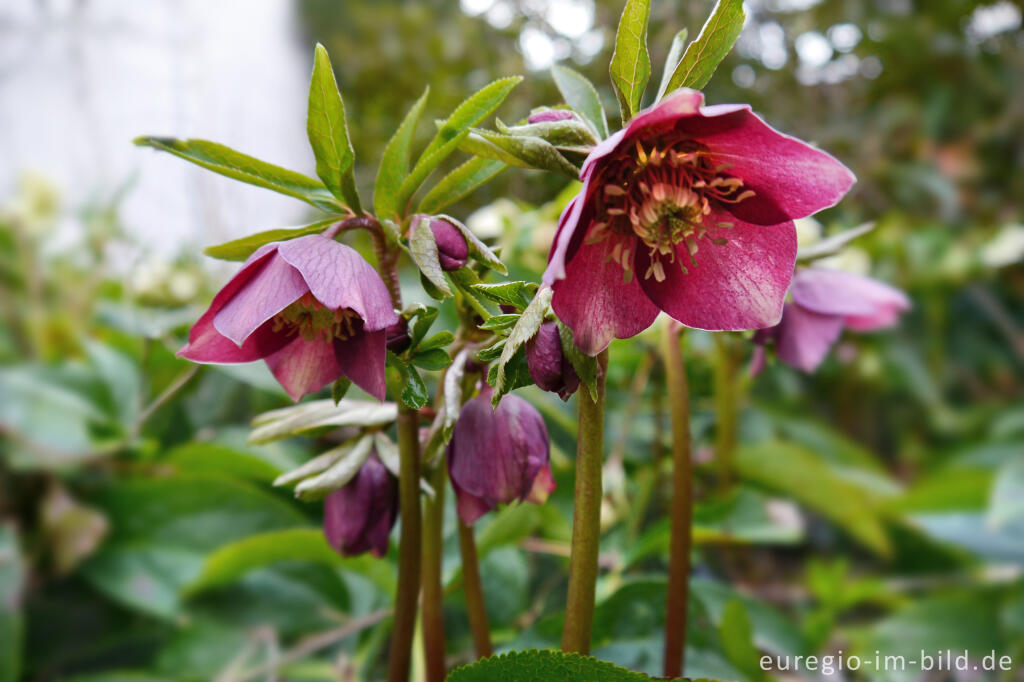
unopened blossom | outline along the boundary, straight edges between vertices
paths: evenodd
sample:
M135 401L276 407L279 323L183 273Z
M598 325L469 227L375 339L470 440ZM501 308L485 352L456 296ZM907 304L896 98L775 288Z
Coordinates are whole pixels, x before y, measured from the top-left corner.
M381 276L355 250L323 235L311 235L287 241L267 244L256 251L233 278L219 291L209 308L190 330L189 342L178 354L194 362L222 364L250 362L263 359L293 400L316 391L344 375L373 396L382 400L385 395L385 328L399 320Z
M549 464L549 439L542 416L528 402L514 395L503 396L496 410L491 407L492 388L486 387L462 407L447 449L447 459L451 482L456 495L458 513L463 523L470 524L500 504L508 504L518 500L542 504L555 487Z
M331 493L325 501L324 516L324 533L330 545L343 556L353 556L369 551L379 558L387 552L390 532L396 520L399 502L396 478L384 467L375 454L371 454L354 478L341 488Z
M553 122L573 119L577 117L571 110L557 109L544 109L531 113L528 118L528 123L531 124L546 122Z
M465 237L459 229L451 223L443 218L432 218L429 225L434 237L438 252L438 258L442 269L446 271L457 270L466 265L469 255L468 245Z
M790 290L792 302L786 303L781 321L773 327L757 331L753 340L760 345L756 348L752 371L757 374L764 366L764 344L774 340L777 357L784 363L807 372L813 372L824 359L844 328L862 332L879 330L894 325L901 314L910 308L910 301L903 292L879 281L844 271L821 268L811 268L797 271Z
M543 281L554 286L553 309L573 331L578 345L587 354L598 354L614 338L627 338L647 329L661 310L687 326L711 330L758 329L778 323L798 250L793 220L836 204L854 182L853 174L832 156L769 127L745 105L704 106L701 93L683 88L633 118L625 128L595 146L585 161L580 178L584 186L562 214Z
M569 360L564 354L556 322L547 321L541 325L536 335L526 343L526 356L530 375L537 386L546 391L557 393L564 402L579 388L579 378Z

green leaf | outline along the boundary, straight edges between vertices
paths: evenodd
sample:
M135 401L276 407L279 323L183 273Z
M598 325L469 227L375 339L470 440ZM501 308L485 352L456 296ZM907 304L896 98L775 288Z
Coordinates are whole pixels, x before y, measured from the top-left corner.
M356 190L353 171L355 156L348 132L344 105L335 78L328 54L324 46L318 43L316 47L308 100L307 134L316 159L317 174L331 192L345 203L357 214L361 213L360 201Z
M341 219L341 215L332 217L299 227L274 229L250 235L224 243L206 248L203 253L214 258L230 261L244 261L262 246L273 242L284 241L312 234L323 232L327 227Z
M552 121L544 121L512 126L507 126L498 118L495 122L498 132L508 135L540 138L559 149L571 150L585 154L599 141L590 125L576 118L571 118L566 120Z
M416 346L418 351L425 351L437 348L442 348L448 345L454 341L454 335L451 331L444 330L432 336Z
M430 90L428 86L406 115L402 122L384 149L374 188L374 208L378 219L390 218L398 221L402 219L400 208L396 200L398 191L408 173L411 154L411 147L416 127L426 103Z
M166 453L164 460L178 470L188 473L229 475L233 477L266 482L271 481L281 473L279 468L254 454L237 450L222 444L210 442L188 442L177 447Z
M477 188L488 182L508 167L505 163L491 159L476 157L461 165L447 175L430 190L419 203L418 211L429 214L436 213L467 196Z
M416 217L409 236L409 253L423 276L441 292L448 297L454 295L440 263L438 250L435 238L430 226L429 218Z
M477 359L482 362L487 363L499 358L506 343L506 339L501 339L491 346L481 349L477 354Z
M304 175L257 159L220 144L200 139L182 139L146 136L134 139L134 144L167 152L219 174L250 184L272 190L304 201L322 210L336 212L342 207L328 189L319 181Z
M439 313L438 308L431 306L425 306L417 314L415 323L413 324L411 336L412 346L418 346L435 321Z
M605 113L599 96L594 86L586 77L574 70L560 65L552 66L552 76L566 103L581 114L592 126L601 139L608 137L609 131Z
M763 679L765 675L759 664L759 654L753 643L753 633L750 621L742 601L734 597L726 604L719 627L719 632L722 642L724 652L729 661L740 670L744 672L748 679L753 680Z
M12 525L0 525L0 682L17 682L20 678L24 622L21 607L25 577L23 561L17 537Z
M503 364L499 366L502 372L502 394L508 393L521 387L528 386L534 383L530 373L525 348L521 347L517 349L513 355ZM499 365L496 363L489 368L487 380L492 386L498 383ZM500 400L500 396L492 404L497 405Z
M512 390L506 380L506 368L518 350L524 346L526 342L536 334L544 320L553 292L550 288L544 288L539 291L524 311L510 333L498 362L492 369L495 380L492 384L494 391L492 402L496 407L504 393Z
M451 358L446 351L440 348L436 348L419 351L411 359L412 364L418 367L428 370L438 370L443 369L451 364Z
M719 64L729 52L742 30L745 18L743 7L743 0L719 0L697 38L688 47L671 77L665 90L666 95L682 87L700 90L707 84Z
M510 135L474 128L474 133L502 151L500 160L507 163L509 156L515 161L510 164L526 168L544 170L561 174L572 179L578 179L580 169L563 156L555 146L540 137Z
M663 70L658 92L655 101L659 101L665 94L669 85L671 78L683 56L688 36L688 30L684 28L674 36Z
M522 77L516 76L497 80L486 86L468 98L455 109L451 115L440 127L439 131L420 156L409 175L400 185L395 201L396 210L401 211L429 174L446 158L458 148L460 142L469 132L470 128L479 124L496 110L515 86L521 81Z
M631 671L591 657L551 650L512 651L480 660L472 664L457 668L447 677L447 682L521 682L529 680L557 680L561 682L641 682L653 679L645 674Z
M628 122L639 109L642 97L651 72L651 64L647 44L647 35L650 10L650 0L627 0L625 7L617 28L614 50L609 71L620 105L623 123Z
M427 404L429 397L425 384L415 368L389 350L387 356L387 366L398 372L398 386L393 386L389 381L389 388L394 392L398 392L400 401L405 405L417 410Z
M489 299L498 304L513 305L522 309L528 304L528 300L523 294L530 290L530 284L524 281L511 281L509 282L487 283L479 283L472 286L474 290L478 291Z
M347 393L353 383L347 376L343 376L332 383L332 399L337 406Z
M493 331L506 329L511 327L517 323L520 317L518 314L500 314L492 317L478 326L479 328Z
M1009 523L1024 517L1024 456L1019 456L1004 463L996 475L994 485L992 489L992 497L987 520L992 527L997 528L1005 526Z

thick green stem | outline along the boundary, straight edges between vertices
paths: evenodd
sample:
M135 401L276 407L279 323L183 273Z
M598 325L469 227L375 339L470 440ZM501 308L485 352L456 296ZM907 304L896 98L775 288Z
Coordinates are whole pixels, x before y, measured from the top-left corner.
M596 581L598 572L598 556L600 533L600 514L602 495L602 481L605 387L608 353L606 349L598 355L597 396L595 401L585 387L578 392L578 428L574 511L568 594L561 649L566 652L589 653L593 623Z
M442 603L443 599L442 570L444 501L446 482L446 466L443 456L431 475L430 482L435 492L433 499L426 499L423 521L422 558L422 595L421 614L427 682L443 682L445 675L445 639Z
M400 463L399 489L401 521L398 564L398 583L395 601L395 611L389 658L389 682L404 682L408 679L420 584L421 539L420 480L420 464L417 410L400 405L397 422Z
M732 347L731 339L722 333L714 335L716 356L715 360L714 383L716 415L715 453L719 471L719 487L723 493L728 491L732 485L734 452L736 447L738 398L737 391L737 366L735 353Z
M687 609L692 539L692 509L693 487L688 383L681 348L682 326L670 320L664 327L664 344L663 351L672 423L673 490L670 509L671 528L668 584L667 591L663 675L670 678L681 677L685 664L685 648L687 629Z
M485 606L477 552L473 527L462 523L460 519L458 526L463 576L463 584L470 627L477 657L482 658L491 656L493 652Z

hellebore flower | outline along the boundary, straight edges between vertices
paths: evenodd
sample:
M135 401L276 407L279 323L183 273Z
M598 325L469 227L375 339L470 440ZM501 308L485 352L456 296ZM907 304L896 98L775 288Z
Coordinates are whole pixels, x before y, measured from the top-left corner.
M397 517L399 503L396 480L375 455L371 454L354 478L341 488L331 493L325 501L324 518L324 532L329 544L343 556L353 556L369 551L379 558L387 552L390 532Z
M469 255L468 246L465 237L459 229L443 218L433 218L429 224L434 237L438 252L438 257L442 270L451 271L457 270L466 265Z
M514 395L504 395L496 410L491 407L492 389L488 386L463 406L447 449L447 458L451 481L456 495L458 512L463 523L470 524L500 504L507 504L517 500L542 504L554 489L555 483L551 475L549 460L549 441L543 418L528 402Z
M529 372L536 385L546 391L557 393L564 402L579 388L579 379L570 361L564 354L556 322L547 321L543 323L534 337L526 343L526 354Z
M258 249L215 297L210 307L190 330L189 343L177 354L195 362L222 364L250 362L263 359L293 400L319 389L343 375L381 401L385 395L385 328L398 321L388 291L378 273L355 250L323 235L311 235L287 241L268 244Z
M753 340L760 345L755 351L752 372L758 374L764 366L764 344L774 339L777 355L782 362L806 372L813 372L822 362L844 327L857 331L873 331L894 325L901 314L910 308L910 302L904 293L884 283L852 273L822 268L812 268L797 271L791 286L792 303L786 303L781 321L776 326L758 331Z
M599 353L615 338L627 338L647 329L661 310L687 326L711 330L758 329L778 323L798 250L793 220L836 204L854 182L852 173L833 157L769 127L745 105L703 106L703 94L683 88L632 119L625 128L594 147L580 172L583 188L562 213L543 280L554 287L553 308L561 320L573 329L578 347L590 355Z

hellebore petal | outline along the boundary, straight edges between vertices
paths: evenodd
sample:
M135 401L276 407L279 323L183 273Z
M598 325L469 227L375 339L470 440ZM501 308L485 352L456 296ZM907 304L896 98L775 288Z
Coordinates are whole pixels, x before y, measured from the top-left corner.
M849 328L859 331L871 331L894 325L900 314L910 309L910 301L904 293L885 283L853 273L823 268L809 268L796 272L791 289L794 302L807 309L823 314L841 315Z
M219 333L240 345L259 327L310 290L301 274L274 252L255 267L246 269L251 273L248 280L220 309L213 318L213 325Z
M398 499L396 481L373 453L350 482L327 497L324 510L324 533L330 545L343 556L353 556L369 551L380 558L387 551L390 532L396 520L398 511Z
M462 407L447 452L450 477L458 499L458 511L463 522L469 524L499 505L529 499L538 475L548 464L549 442L545 425L539 413L524 400L512 395L504 396L496 409L491 408L490 402L493 391L488 386Z
M267 365L277 380L293 400L297 401L305 394L316 392L342 375L342 371L335 357L335 351L332 343L318 338L310 342L297 335L287 346L265 358Z
M733 228L710 228L706 237L697 241L698 249L692 262L685 243L677 247L676 258L681 260L688 272L684 273L678 265L665 267L665 280L659 281L654 277L642 277L651 262L646 250L637 255L636 270L641 286L654 304L678 321L689 327L710 330L733 330L756 329L772 326L779 321L785 296L791 280L797 251L796 230L791 222L772 226L760 226L747 224L723 212L712 211L707 223L730 222ZM722 245L713 244L708 237L728 240Z
M538 505L544 504L556 487L556 483L553 477L551 470L550 463L545 463L538 472L534 480L534 483L525 501Z
M554 122L576 118L572 111L563 109L544 109L530 114L527 119L530 124L545 122Z
M466 265L469 255L468 245L465 238L459 229L443 218L433 218L429 225L437 247L439 261L443 270L448 271L457 270Z
M321 235L315 234L283 242L278 246L278 252L285 261L299 271L306 282L313 296L326 307L334 310L349 308L356 312L364 321L364 328L371 331L382 329L398 321L388 290L377 271L352 248Z
M358 386L377 399L383 401L386 395L386 330L370 331L364 330L345 340L338 339L334 340L334 357L342 372Z
M776 352L780 360L787 364L807 372L813 372L824 359L832 345L838 338L843 326L842 317L835 315L823 315L794 304L787 304L781 321L776 332Z
M579 378L563 350L556 322L544 322L535 336L526 343L526 355L530 374L537 386L546 391L558 393L564 402L579 388Z

